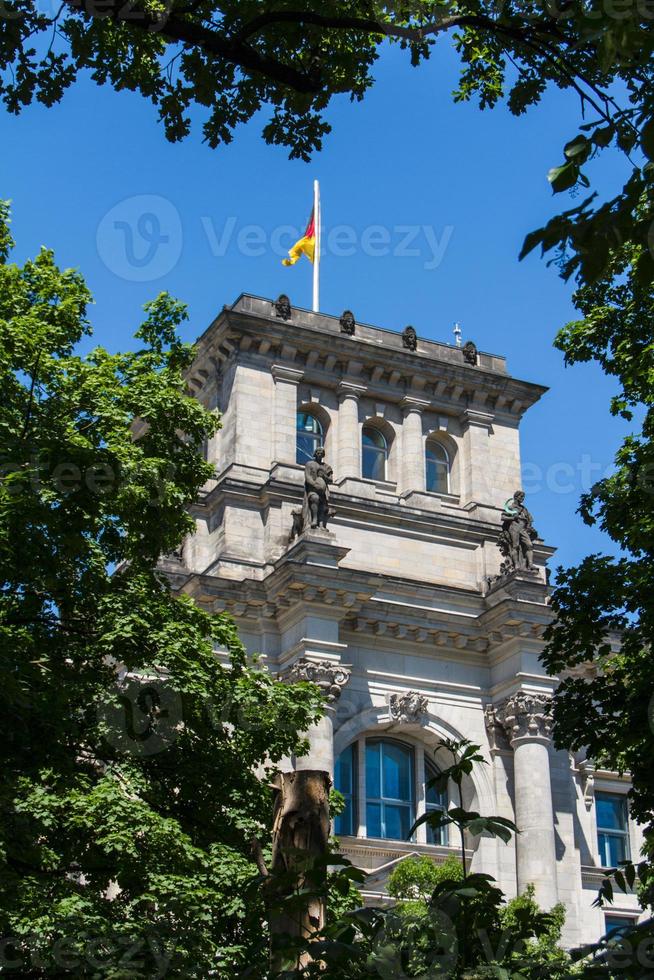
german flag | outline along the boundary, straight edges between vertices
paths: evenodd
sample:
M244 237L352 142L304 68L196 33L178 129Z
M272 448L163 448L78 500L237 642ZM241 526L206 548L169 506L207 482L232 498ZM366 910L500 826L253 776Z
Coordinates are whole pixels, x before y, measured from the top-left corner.
M289 258L283 259L282 264L286 266L291 266L295 264L303 254L313 263L315 255L316 232L315 221L315 213L313 208L304 235L295 243L289 251Z

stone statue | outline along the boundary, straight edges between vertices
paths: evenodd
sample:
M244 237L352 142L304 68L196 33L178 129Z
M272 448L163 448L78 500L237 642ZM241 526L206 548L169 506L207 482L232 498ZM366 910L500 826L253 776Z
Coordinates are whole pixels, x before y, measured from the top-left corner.
M345 310L340 318L340 322L341 332L349 336L353 336L355 332L356 324L353 314L350 310Z
M502 574L517 570L533 570L533 542L538 536L533 526L533 517L524 505L525 493L519 489L505 504L502 519L502 530L499 537L498 546L505 559L501 567Z
M315 450L313 459L307 462L305 466L305 497L303 511L303 527L327 527L327 521L330 516L329 497L329 485L333 479L332 467L324 462L325 452L321 446Z
M289 297L285 294L281 294L272 304L275 310L275 315L285 321L291 318L291 307Z
M409 325L404 330L402 334L402 341L405 348L411 351L416 351L418 339L417 334L413 326Z
M292 511L292 527L289 540L292 541L307 528L315 528L322 527L326 529L328 519L334 516L335 510L330 506L329 497L329 486L333 480L333 468L324 462L325 451L321 446L314 451L314 457L305 464L305 492L302 510L296 509Z
M463 357L465 362L473 366L477 364L478 360L478 353L476 345L471 341L467 341L462 348Z

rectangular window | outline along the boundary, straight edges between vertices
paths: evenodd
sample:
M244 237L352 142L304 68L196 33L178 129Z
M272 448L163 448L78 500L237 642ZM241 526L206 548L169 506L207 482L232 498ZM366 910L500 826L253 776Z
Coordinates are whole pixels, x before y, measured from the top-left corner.
M626 796L619 794L601 793L597 792L595 797L599 858L603 867L617 867L621 861L628 860L630 856L628 826L628 816Z
M604 918L605 924L605 935L607 938L619 935L623 932L634 927L637 922L637 918L631 916L611 914L605 914Z

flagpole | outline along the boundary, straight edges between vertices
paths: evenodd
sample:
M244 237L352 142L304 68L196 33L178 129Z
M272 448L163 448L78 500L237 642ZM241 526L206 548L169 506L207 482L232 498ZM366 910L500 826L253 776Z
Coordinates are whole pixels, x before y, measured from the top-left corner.
M313 312L319 312L319 272L321 245L321 224L320 195L319 184L318 180L314 180L314 214L315 238L313 272Z

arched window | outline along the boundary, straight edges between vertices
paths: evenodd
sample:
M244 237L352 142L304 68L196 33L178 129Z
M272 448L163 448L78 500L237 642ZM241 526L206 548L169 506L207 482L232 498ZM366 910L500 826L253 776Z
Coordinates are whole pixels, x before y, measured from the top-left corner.
M364 426L362 433L362 476L366 479L381 481L386 480L386 463L388 456L388 445L383 433L378 429L372 426Z
M431 762L425 761L423 770L416 773L416 752L411 745L389 738L366 738L362 736L343 751L335 762L334 786L345 798L345 810L336 818L334 830L337 835L357 836L360 831L358 786L365 785L365 795L361 816L365 811L366 837L407 841L410 830L416 818L416 799L423 799L426 812L447 813L448 805L447 791L428 785L438 772ZM426 824L423 839L429 844L448 846L447 828L433 829ZM364 767L363 780L359 780L358 765L361 759Z
M308 412L298 412L296 424L296 462L303 465L309 460L313 458L315 451L319 446L323 446L323 427L317 418Z
M450 463L446 449L438 442L432 440L427 443L426 454L426 489L430 492L445 494L450 493Z

